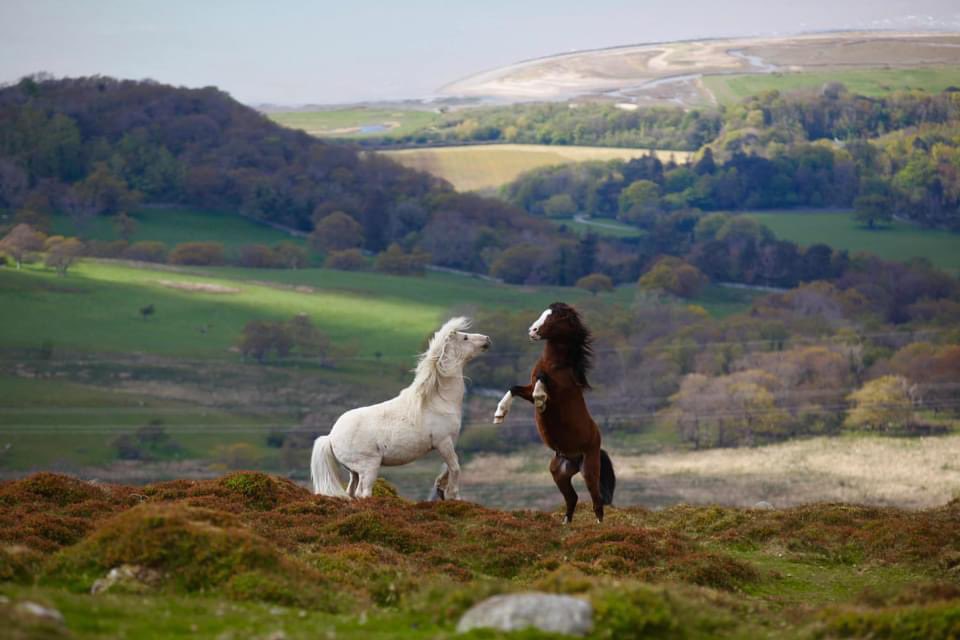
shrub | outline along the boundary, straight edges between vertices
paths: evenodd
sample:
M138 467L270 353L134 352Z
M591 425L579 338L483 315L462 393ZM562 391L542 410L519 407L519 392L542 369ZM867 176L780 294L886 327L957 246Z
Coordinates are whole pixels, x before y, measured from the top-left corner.
M169 255L168 260L169 264L205 266L220 265L225 264L224 244L216 242L189 242L176 245Z
M265 245L259 244L244 245L239 250L236 262L239 266L247 268L276 268L282 266L279 258L273 249Z
M166 263L168 251L164 243L156 241L141 241L130 245L122 252L122 257L129 260L157 263Z
M364 257L362 252L358 249L347 249L340 251L331 251L327 256L324 262L324 267L332 269L347 271L363 271L369 268L369 261Z

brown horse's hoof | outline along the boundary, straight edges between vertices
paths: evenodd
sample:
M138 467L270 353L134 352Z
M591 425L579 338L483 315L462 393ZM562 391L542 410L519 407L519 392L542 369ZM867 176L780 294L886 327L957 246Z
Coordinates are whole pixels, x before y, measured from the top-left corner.
M545 397L534 397L534 403L536 408L538 412L542 413L545 411L547 398Z

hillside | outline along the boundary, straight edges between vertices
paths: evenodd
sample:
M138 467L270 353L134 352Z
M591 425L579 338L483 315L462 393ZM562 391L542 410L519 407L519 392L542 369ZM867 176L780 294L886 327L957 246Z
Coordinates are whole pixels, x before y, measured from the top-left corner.
M236 473L206 482L176 481L139 487L83 483L65 476L43 474L0 484L0 595L0 619L10 638L196 637L221 637L234 634L294 638L316 637L318 632L341 638L434 638L451 636L458 618L470 605L494 594L533 590L574 595L593 604L595 626L590 638L793 638L860 637L947 639L960 632L960 587L957 583L959 507L956 501L935 509L908 511L823 503L783 510L677 506L661 511L613 508L600 526L582 509L571 526L560 526L557 514L530 511L502 512L465 502L413 503L391 496L390 486L378 483L376 498L352 502L314 496L289 481L257 473ZM42 617L26 601L57 609L63 620ZM119 577L91 586L119 566ZM474 632L469 637L502 637ZM548 637L528 632L520 637Z
M495 98L502 100L561 100L581 96L594 96L642 105L680 103L685 106L700 106L717 103L715 78L727 76L831 72L839 70L942 68L960 64L956 46L960 39L955 33L832 32L787 36L718 39L645 44L583 51L539 58L480 73L451 83L440 89L441 95Z
M327 144L304 134L280 126L214 88L193 90L151 83L95 77L58 80L26 79L0 90L0 161L4 178L0 190L0 208L66 211L79 218L114 214L139 201L184 204L200 208L243 212L249 216L309 231L318 205L322 203L331 211L349 209L367 229L370 249L383 248L388 239L383 237L385 205L400 199L419 200L444 187L432 179L376 157L366 157L345 146Z

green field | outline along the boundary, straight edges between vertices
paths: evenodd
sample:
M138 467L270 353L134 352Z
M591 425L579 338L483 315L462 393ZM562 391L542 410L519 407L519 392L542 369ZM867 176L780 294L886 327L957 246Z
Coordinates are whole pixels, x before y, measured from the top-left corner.
M175 207L151 207L140 209L130 215L137 222L136 231L131 238L131 242L150 240L164 242L170 247L178 243L200 241L215 241L223 243L230 250L249 244L274 244L285 241L303 244L305 239L292 236L282 231L234 214ZM56 215L53 220L53 233L97 240L115 240L119 238L111 217L99 216L78 227L70 217Z
M631 225L624 224L611 219L578 220L573 218L549 218L550 221L560 226L568 227L580 235L591 233L604 237L621 238L637 238L645 235L645 231Z
M756 219L773 231L777 237L792 241L802 245L825 243L837 249L846 249L852 253L868 252L889 260L904 261L919 257L929 259L933 264L954 274L960 273L960 234L920 227L896 221L887 227L871 230L857 223L850 212L813 210L787 210L779 211L750 212L746 214Z
M406 135L429 126L441 117L437 112L423 110L401 109L381 109L362 107L313 111L268 113L268 118L284 126L302 130L317 137L336 138L389 137Z
M547 166L590 161L626 160L647 155L650 150L599 147L548 145L498 144L494 145L474 145L398 150L381 152L406 166L432 174L448 181L458 190L467 191L496 189L512 181L524 172ZM682 163L690 156L690 152L661 150L656 152L663 161L672 158Z
M844 84L850 92L868 96L878 96L900 90L917 89L933 92L939 92L951 86L960 86L960 67L935 67L931 68L899 69L846 70L812 72L704 76L703 81L708 90L723 104L736 103L747 97L771 90L786 92L808 89L817 89L829 82L839 82Z
M501 308L537 312L559 298L575 303L590 296L576 288L511 286L463 276L432 272L421 278L318 269L290 270L258 270L235 268L138 268L119 262L86 260L74 267L67 278L58 278L53 272L39 267L25 267L22 271L0 270L0 299L18 311L5 318L1 347L34 348L44 341L69 350L122 353L141 352L173 357L212 358L237 358L230 350L245 323L252 319L287 319L303 311L337 344L356 343L359 357L410 358L420 347L422 339L453 309L470 310ZM710 287L697 302L718 313L745 308L751 296ZM631 303L636 288L626 284L603 298L625 304ZM157 313L147 321L140 318L139 308L154 303ZM197 286L220 287L220 291L197 290Z

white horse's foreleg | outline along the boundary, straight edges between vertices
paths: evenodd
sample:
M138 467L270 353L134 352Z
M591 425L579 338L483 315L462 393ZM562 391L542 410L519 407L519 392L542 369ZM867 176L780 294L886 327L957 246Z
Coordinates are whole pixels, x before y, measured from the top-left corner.
M502 423L509 412L511 408L513 397L512 393L508 390L499 403L496 410L493 421L494 424L498 424Z
M446 438L437 445L437 449L444 461L447 467L447 473L446 490L444 495L445 499L459 499L460 495L460 467L458 458L452 438Z
M356 491L356 496L360 498L366 498L372 495L373 486L378 476L380 465L380 460L370 461L367 466L359 471L358 487Z
M541 380L537 380L532 395L535 406L538 412L542 413L546 409L546 405L548 398L546 387Z
M431 500L441 500L445 499L448 485L449 475L449 469L445 463L442 471L435 480L434 486L431 495Z

